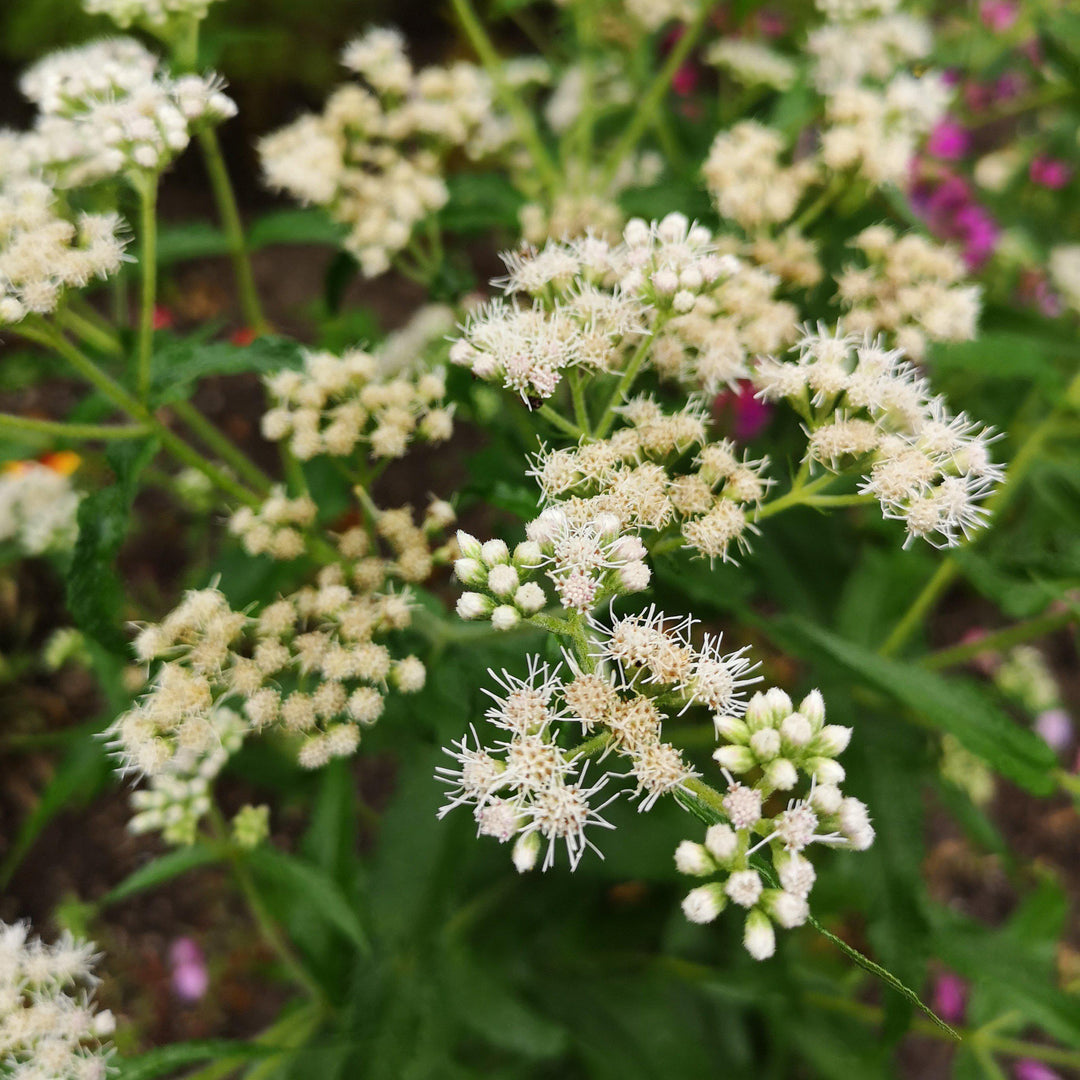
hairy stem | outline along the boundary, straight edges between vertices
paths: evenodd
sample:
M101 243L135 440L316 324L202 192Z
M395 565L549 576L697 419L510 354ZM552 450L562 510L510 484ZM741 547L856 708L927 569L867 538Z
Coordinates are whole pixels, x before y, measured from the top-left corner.
M156 230L158 180L156 175L143 175L135 186L139 201L140 231L140 305L136 361L136 392L140 401L145 402L149 396L151 381L151 366L153 349L154 319L157 285Z
M70 440L116 440L140 438L152 433L148 424L107 425L47 420L25 417L0 412L0 431L22 434L23 433Z

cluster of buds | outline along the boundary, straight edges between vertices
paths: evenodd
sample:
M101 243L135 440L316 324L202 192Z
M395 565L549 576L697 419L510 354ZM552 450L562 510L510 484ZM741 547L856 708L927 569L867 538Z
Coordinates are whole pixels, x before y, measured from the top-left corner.
M151 776L170 771L177 762L209 757L221 741L214 719L221 705L234 704L250 729L258 731L273 727L299 739L298 760L303 767L316 768L335 757L352 755L360 742L360 728L375 723L384 709L384 696L391 687L405 694L419 691L425 683L425 667L414 655L397 659L380 639L411 624L408 594L359 589L347 583L341 565L320 570L318 581L251 613L235 612L217 589L193 590L161 624L144 626L134 641L135 652L143 662L161 661L148 692L108 730L123 768Z
M635 397L617 411L628 424L605 439L596 439L571 447L539 452L529 473L537 479L549 515L560 514L574 527L612 518L620 531L649 534L657 539L674 535L709 559L733 560L733 550L748 548L747 533L754 531L746 509L760 504L773 481L763 475L769 460L740 459L730 440L708 441L706 410L693 398L678 412L667 413L650 397Z
M245 551L252 556L267 554L276 559L289 560L298 558L304 554L306 548L303 530L310 528L315 523L317 508L313 500L307 495L289 498L282 487L277 486L258 508L244 506L235 511L229 519L228 528L230 533L240 538Z
M202 754L182 749L172 758L167 768L151 777L148 785L133 792L130 805L137 811L127 825L133 834L160 832L165 843L176 845L191 845L195 840L199 824L212 807L212 783L231 756L239 749L248 730L241 716L231 709L220 705L207 717L216 737Z
M415 71L406 55L402 36L392 29L376 28L346 46L341 62L362 80L344 85L332 94L322 113L306 115L260 141L260 153L268 184L305 202L325 207L334 219L349 229L345 244L359 262L364 276L375 276L388 269L393 258L407 246L417 224L443 206L449 196L441 169L446 156L478 138L492 111L491 83L480 69L466 62Z
M703 843L683 840L674 856L680 873L712 880L689 891L682 905L687 918L696 923L711 923L729 903L745 909L744 945L759 960L772 956L775 946L774 924L786 929L802 925L809 916L808 897L817 876L806 853L814 843L860 851L872 845L874 834L865 805L839 790L846 773L836 759L849 743L852 729L825 723L825 707L819 691L811 691L795 709L789 696L777 687L754 695L742 716L718 713L714 720L721 746L713 753L728 784L721 801L723 818L709 827ZM803 795L782 807L776 793L792 793L800 783L800 775L808 781ZM767 853L772 866L764 865Z
M4 179L0 163L0 326L20 323L27 315L52 313L60 304L66 289L85 287L89 282L116 274L125 260L120 218L114 214L70 214L49 184L36 178L14 175ZM0 144L0 159L7 148Z
M124 30L136 23L153 31L163 34L171 27L182 20L200 20L206 17L210 4L216 0L82 0L84 10L89 14L98 14L107 16Z
M863 230L850 243L866 256L866 267L847 267L837 280L838 298L846 310L844 324L849 331L874 335L883 331L895 336L896 343L915 361L923 359L928 341L960 342L975 338L982 297L979 285L964 284L967 268L959 252L913 233L898 238L893 228L880 223Z
M215 77L191 74L174 77L162 72L157 58L134 39L121 37L103 39L48 55L27 71L19 84L24 94L41 109L34 128L22 137L22 155L62 187L79 187L119 176L160 173L187 146L194 131L203 125L218 123L235 115L236 105L223 91L223 83Z
M470 368L476 377L498 381L530 403L552 396L567 370L578 368L594 372L621 372L640 348L647 350L634 361L669 377L712 390L746 375L746 355L779 347L791 339L795 326L794 308L772 296L779 279L759 268L747 267L729 253L722 253L709 230L674 212L656 223L634 218L624 227L622 243L614 244L594 235L537 248L527 246L503 256L509 274L495 282L505 295L471 316L450 351L451 362ZM530 304L514 304L507 299L518 295L530 299Z
M573 522L559 506L549 507L526 526L526 540L516 546L512 554L504 541L496 539L483 543L465 532L458 532L458 545L462 556L455 561L455 573L459 581L471 588L458 599L457 612L464 619L489 618L496 629L510 630L524 618L540 613L549 603L549 595L541 581L546 578L564 608L586 613L604 599L646 589L652 574L645 560L647 552L638 536L624 534L614 515L599 515L588 521Z
M858 490L879 500L884 516L904 520L907 531L906 546L918 536L937 546L954 546L985 522L987 512L981 503L1004 474L988 455L993 433L962 414L952 415L943 398L931 395L929 384L899 349L887 349L879 342L844 334L840 328L833 335L820 325L816 332L807 328L798 346L798 358L790 363L768 358L758 364L754 380L765 400L785 399L804 417L809 441L805 460L830 470L853 469L870 473Z
M26 923L0 924L0 1065L5 1076L30 1080L60 1078L67 1080L106 1080L111 1051L106 1042L115 1029L115 1020L110 1011L97 1011L93 1001L93 990L98 980L92 971L97 958L92 943L75 941L68 933L51 945L29 936Z
M289 450L302 461L323 454L347 458L363 443L371 458L401 458L414 438L438 444L452 435L452 407L444 406L445 382L441 372L432 371L383 377L377 356L355 348L339 357L327 352L305 351L303 371L281 370L265 380L272 406L262 417L262 433L273 442L288 439Z

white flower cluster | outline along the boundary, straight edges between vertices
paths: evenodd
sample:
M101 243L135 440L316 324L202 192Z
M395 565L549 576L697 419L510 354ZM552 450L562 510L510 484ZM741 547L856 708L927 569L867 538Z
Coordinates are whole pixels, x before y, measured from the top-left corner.
M846 84L836 89L826 100L826 117L828 124L821 137L822 162L831 170L854 170L870 183L903 185L909 177L911 161L922 139L946 114L953 92L940 73L929 71L918 77L904 72L896 75L881 89L864 85Z
M455 310L447 304L428 303L419 307L402 327L390 333L379 344L374 354L377 362L379 377L391 377L420 370L431 353L439 350L445 359L447 337L457 324Z
M93 944L75 941L68 933L51 945L29 936L26 923L0 924L0 1071L13 1080L106 1080L110 1050L105 1042L115 1029L115 1019L109 1010L97 1011L93 1001L95 953Z
M706 411L692 399L681 411L668 414L650 397L636 397L618 410L627 423L608 439L589 441L575 447L541 451L530 474L536 478L547 507L540 520L559 518L575 528L609 520L622 533L680 534L686 544L710 559L733 560L733 551L747 548L747 533L755 531L747 516L747 508L760 504L773 481L763 476L768 460L741 460L728 440L708 441Z
M843 796L839 786L846 774L836 759L849 744L851 728L825 724L824 704L819 691L812 691L795 709L789 696L777 687L753 696L743 716L716 715L717 736L725 742L713 755L722 768L728 787L721 801L723 819L707 829L704 843L682 841L675 853L676 867L685 875L715 879L690 891L682 902L685 915L695 923L711 923L729 903L745 909L744 945L755 959L767 959L775 951L774 923L786 929L802 925L809 916L808 897L817 875L805 852L815 843L861 851L871 846L875 835L865 805L857 799ZM793 792L801 774L809 781L802 797L790 800L784 810L769 811L769 799L777 792ZM736 780L735 776L754 776L752 784ZM770 855L771 869L763 867L765 851Z
M705 636L700 647L691 644L692 619L673 620L652 608L642 614L613 619L609 626L592 619L593 655L586 665L566 655L566 675L535 657L529 658L527 678L492 673L503 693L488 692L495 704L485 715L500 740L486 747L471 725L472 745L466 737L446 750L457 766L438 769L440 779L451 788L440 817L459 805L471 805L480 835L491 835L504 842L517 837L513 858L519 872L533 868L543 840L548 842L543 869L553 864L555 841L565 841L572 868L591 844L583 834L588 824L610 827L599 812L623 791L639 801L638 810L649 811L662 796L687 791L696 774L677 748L663 739L663 724L670 714L698 706L727 717L745 709L744 688L758 680L744 650L724 654L720 637ZM594 784L585 784L584 748L568 749L562 744L574 738L588 738L591 751L603 750L602 759L614 753L628 761L629 773L607 772ZM632 781L594 809L589 800L615 779Z
M49 54L26 72L19 83L23 93L41 110L33 129L21 136L21 156L64 188L83 186L128 173L158 173L187 147L194 130L201 125L218 123L235 115L236 107L215 77L192 74L173 77L161 70L158 59L134 39L117 36Z
M59 306L65 289L84 287L95 278L102 279L118 271L124 259L125 240L121 236L121 222L116 214L69 214L46 181L10 175L5 181L0 175L0 326L18 323L29 314L49 314Z
M648 32L654 32L670 21L689 22L697 15L700 6L697 0L623 0L626 12L638 21Z
M229 519L228 530L233 535L239 537L245 551L254 556L267 554L276 559L287 560L300 558L306 551L304 531L314 524L317 514L317 506L307 494L290 499L280 485L275 487L259 508L244 506L236 510Z
M503 257L510 273L497 283L509 297L522 293L533 300L529 307L498 298L470 317L450 351L450 361L470 368L477 377L501 382L528 402L552 396L568 369L607 372L623 371L634 348L640 345L648 349L643 359L663 375L713 391L746 375L746 354L779 348L794 337L795 309L774 299L777 278L760 269L743 266L735 256L718 254L711 231L674 212L658 222L629 221L617 246L593 235L536 249L528 246Z
M218 707L236 702L250 730L260 731L272 726L300 738L298 760L302 766L315 769L335 757L352 755L360 740L360 727L375 723L382 712L388 686L406 694L423 688L426 669L413 655L397 660L378 639L411 625L409 596L347 585L342 568L337 565L321 570L318 581L253 613L235 612L217 589L193 590L163 622L142 628L133 646L143 662L161 660L148 693L109 728L109 735L124 769L153 777L191 759L209 757L220 744Z
M447 155L476 137L492 111L491 81L476 66L461 61L448 67L431 66L415 73L405 53L403 37L393 30L377 27L345 47L342 63L364 81L342 86L332 94L321 114L308 114L260 141L259 148L266 179L271 187L288 192L300 201L325 207L335 220L350 229L345 243L368 277L388 270L393 256L407 246L417 224L444 205L449 195L440 170Z
M1075 312L1080 312L1080 243L1054 246L1049 253L1048 270L1051 281L1067 306Z
M34 461L23 461L10 464L0 471L0 542L14 542L22 552L36 556L48 552L69 550L74 546L78 531L76 518L81 495L73 489L69 477L63 472Z
M929 385L899 349L886 349L882 343L843 334L839 328L834 336L820 325L817 331L806 329L795 361L783 362L768 358L758 363L754 380L765 400L786 399L806 419L809 439L806 460L830 470L853 468L870 471L858 490L879 499L884 516L904 520L907 531L906 547L917 536L936 546L954 546L984 524L988 511L980 504L1004 474L988 454L992 433L962 413L952 416L943 398L932 395Z
M1023 708L1034 715L1053 709L1060 708L1062 704L1062 692L1054 673L1045 656L1037 647L1029 644L1021 644L1010 650L993 673L993 682L1002 692L1021 704Z
M503 540L495 539L482 543L463 531L457 536L461 557L455 561L455 576L473 591L464 592L457 602L457 614L464 619L489 618L496 630L510 630L524 618L544 610L550 599L540 580L546 576L564 608L586 612L608 597L646 589L652 573L645 562L646 548L636 536L621 534L618 521L609 514L574 523L559 507L547 509L526 526L527 540L517 545L512 554Z
M131 805L137 812L129 822L128 827L134 835L158 830L167 844L188 845L194 843L199 823L212 807L211 787L214 780L232 755L238 750L249 728L238 713L226 707L218 707L211 712L207 720L216 734L205 753L199 754L181 749L169 763L168 767L152 776L148 786L132 792Z
M878 13L865 11L849 14L829 13L829 21L811 31L805 47L813 59L813 80L819 91L828 94L845 85L856 84L867 78L885 82L903 64L922 59L930 53L933 45L932 29L927 21L911 14L894 12Z
M782 162L781 157L786 147L784 138L779 131L752 120L745 120L716 135L702 169L706 184L722 217L733 220L748 232L787 221L793 216L804 193L819 177L819 163L808 157L789 165Z
M347 458L363 442L372 458L401 458L416 437L435 444L447 440L453 432L452 407L444 406L445 384L442 372L399 373L393 377L381 376L378 356L354 348L340 357L324 351L305 350L303 371L281 370L265 379L272 405L262 418L262 434L271 441L288 440L289 450L303 462L321 454Z
M928 341L960 342L975 339L981 304L981 290L977 284L964 284L967 270L959 252L911 232L899 238L890 226L878 223L863 230L850 243L866 257L866 267L847 266L837 279L838 299L845 309L844 324L847 330L861 334L889 333L913 360L923 359Z
M200 20L206 17L209 7L216 0L83 0L83 8L87 13L105 15L125 29L136 23L144 25L151 29L158 30L165 28L174 20L191 19Z
M793 85L798 73L798 66L791 59L760 43L746 38L724 38L714 43L706 50L704 58L707 63L728 71L735 80L746 86L764 86L783 91L789 89Z

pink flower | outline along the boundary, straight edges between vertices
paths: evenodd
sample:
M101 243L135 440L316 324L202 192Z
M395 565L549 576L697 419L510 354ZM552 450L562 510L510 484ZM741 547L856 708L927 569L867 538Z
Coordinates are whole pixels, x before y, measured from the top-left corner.
M1010 0L982 0L979 10L981 20L988 29L998 32L1007 30L1015 23L1018 12L1018 6Z
M1034 727L1036 732L1053 750L1060 752L1066 749L1072 741L1073 735L1073 726L1071 718L1064 709L1054 708L1039 713L1035 720Z
M715 398L713 408L714 414L725 417L730 434L738 442L748 442L761 433L771 420L773 409L771 405L756 398L753 384L746 379L740 383L737 391L724 391Z
M183 1001L192 1002L200 1000L208 990L209 976L204 956L198 944L191 937L181 937L174 940L170 948L171 983L174 994Z
M153 330L159 330L172 328L175 322L173 314L170 309L162 305L155 305L153 311Z
M788 21L783 13L774 9L763 9L757 13L756 17L758 29L764 37L781 37L788 29Z
M699 79L699 72L692 62L686 62L676 71L672 79L672 88L675 93L681 96L687 96L693 93L697 86Z
M1060 1074L1038 1061L1030 1059L1023 1059L1015 1063L1013 1073L1015 1080L1062 1080Z
M927 141L927 151L933 156L944 159L958 159L964 157L970 149L971 140L970 135L966 128L951 119L944 119L937 124L930 134Z
M1029 173L1030 179L1036 184L1052 190L1058 190L1064 187L1072 177L1072 169L1066 162L1043 155L1037 155L1030 164Z
M967 984L961 977L949 970L936 977L933 985L932 1008L946 1022L953 1024L962 1022L965 1014L968 992Z

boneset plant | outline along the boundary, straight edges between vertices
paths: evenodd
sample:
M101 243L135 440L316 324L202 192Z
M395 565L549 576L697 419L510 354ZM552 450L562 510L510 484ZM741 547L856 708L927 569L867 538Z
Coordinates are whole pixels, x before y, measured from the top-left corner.
M959 1059L993 1077L1006 1057L1076 1066L1080 1032L1039 951L929 901L920 876L926 795L938 798L977 842L1008 852L987 812L998 774L1037 796L1079 791L1046 737L1063 702L1033 641L1074 621L1075 550L1058 528L1067 469L1028 496L1022 487L1052 444L1067 453L1080 393L1076 364L1076 255L1058 243L1048 264L1063 310L1033 326L1002 280L1016 269L1004 256L977 280L973 236L945 235L920 186L957 92L935 63L935 23L892 2L827 1L776 28L761 11L727 36L708 4L565 0L557 5L563 36L538 52L505 57L469 0L449 5L475 57L414 68L404 35L385 25L364 29L340 55L349 78L316 110L257 140L265 186L302 204L244 230L216 133L237 112L221 77L200 70L200 26L229 6L184 0L84 0L85 9L155 41L112 35L44 57L19 82L37 113L28 130L0 132L0 328L68 366L91 390L67 420L2 414L0 429L25 456L0 477L0 539L18 555L47 555L64 578L72 623L44 650L48 665L89 665L104 689L108 715L78 743L130 787L131 833L156 835L164 850L107 893L65 906L64 919L108 941L110 907L206 865L226 866L275 965L301 995L257 1038L128 1052L139 1040L89 1005L91 946L31 941L20 923L0 930L0 1074L16 1078L160 1075L211 1060L196 1076L660 1075L696 1076L721 1065L736 1075L889 1075L872 1029L963 1039ZM230 342L160 328L159 256L184 232L158 220L158 188L192 139L200 143L245 329ZM284 242L337 239L320 322L305 344L271 333L249 258L260 230ZM173 605L123 588L114 564L151 486L188 514ZM1013 622L934 653L921 651L936 601L963 574ZM343 289L390 273L421 287L425 301L395 333L351 333ZM262 389L258 451L234 441L193 402L202 378L245 375ZM931 959L992 983L959 1033L920 998ZM593 1018L617 965L634 964L638 989L619 1002L643 1033L640 1062ZM700 1027L658 989L660 978L702 983L738 1012ZM1032 389L1018 415L999 384L1002 349L1027 339ZM847 1057L804 1014L865 1021ZM5 881L63 795L55 794L0 866ZM941 672L982 657L999 690ZM503 275L480 282L477 247L502 253ZM1055 901L1046 886L1015 919L1022 930ZM1035 733L1005 712L995 693L1038 717ZM387 807L368 803L371 778L394 791ZM1018 496L1034 501L1023 523L1005 514ZM1015 336L979 340L981 317ZM537 34L529 4L514 6L521 29ZM679 1053L647 1034L677 1029ZM78 793L86 772L57 777ZM357 854L361 822L375 849Z

